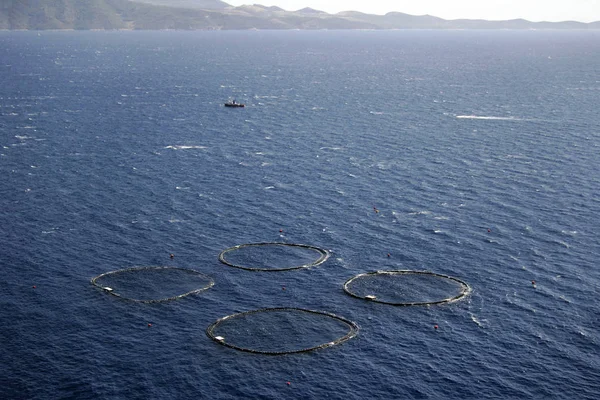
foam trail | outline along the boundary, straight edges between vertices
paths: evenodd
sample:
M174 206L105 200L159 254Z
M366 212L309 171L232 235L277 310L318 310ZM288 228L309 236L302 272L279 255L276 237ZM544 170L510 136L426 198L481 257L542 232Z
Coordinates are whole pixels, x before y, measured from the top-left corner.
M194 145L190 146L178 145L168 145L170 146L166 146L165 149L181 150L190 149L205 149L208 147L204 146L200 146Z
M488 120L492 120L513 121L521 121L523 120L518 118L512 117L506 117L488 116L466 115L457 115L456 118L459 119L467 119Z

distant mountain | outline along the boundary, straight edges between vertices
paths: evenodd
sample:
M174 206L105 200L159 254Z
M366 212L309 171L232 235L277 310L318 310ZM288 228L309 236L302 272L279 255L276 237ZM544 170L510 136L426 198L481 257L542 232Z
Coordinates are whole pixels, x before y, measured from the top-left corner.
M222 1L218 0L134 0L137 2L150 4L154 5L165 6L180 8L196 9L213 10L221 10L232 6Z
M589 24L569 21L556 23L548 22L535 23L521 19L504 21L468 20L467 19L447 20L428 15L416 16L398 12L391 12L385 15L373 15L352 11L330 14L309 8L293 11L286 11L278 7L269 7L257 5L234 7L220 0L14 0L0 0L0 29L6 30L89 29L136 29L151 30L174 29L201 30L294 29L600 29L600 21Z
M261 6L264 7L270 10L271 11L285 11L285 10L281 8L276 6L271 6L269 7Z
M311 15L320 14L327 14L327 13L307 7L296 11L296 13L307 14Z

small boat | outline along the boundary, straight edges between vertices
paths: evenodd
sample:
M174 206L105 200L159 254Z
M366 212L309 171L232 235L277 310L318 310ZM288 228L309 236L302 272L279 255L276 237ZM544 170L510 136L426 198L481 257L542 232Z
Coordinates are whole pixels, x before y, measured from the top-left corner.
M234 100L230 100L224 104L226 108L227 107L233 107L237 108L241 107L245 107L245 104L236 102L235 98Z

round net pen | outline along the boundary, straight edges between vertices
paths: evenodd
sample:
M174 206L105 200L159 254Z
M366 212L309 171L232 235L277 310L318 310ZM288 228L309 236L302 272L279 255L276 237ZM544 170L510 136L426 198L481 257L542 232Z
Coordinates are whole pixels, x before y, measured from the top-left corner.
M419 306L449 303L462 299L471 292L470 286L465 282L457 278L427 271L401 270L377 271L360 274L351 278L344 283L344 291L351 296L358 298L375 302L397 306Z
M329 258L329 251L318 247L302 244L297 244L270 242L263 243L252 243L239 245L223 250L219 255L220 262L231 267L252 271L266 271L270 272L294 270L313 267L322 264ZM291 265L281 265L291 260Z
M91 279L91 284L109 294L125 300L140 303L157 303L175 300L205 291L214 285L214 280L210 277L192 269L166 266L150 266L146 267L135 267L106 272Z
M210 325L206 330L207 337L222 345L240 351L257 354L272 355L279 355L301 353L322 349L340 344L356 336L359 330L357 324L345 318L326 312L290 307L279 307L277 308L266 308L233 314L222 318Z

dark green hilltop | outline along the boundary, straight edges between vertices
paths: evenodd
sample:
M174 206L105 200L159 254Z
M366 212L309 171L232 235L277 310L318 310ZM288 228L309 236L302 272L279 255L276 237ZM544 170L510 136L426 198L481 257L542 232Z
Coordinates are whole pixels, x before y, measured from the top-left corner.
M385 15L373 15L350 11L331 14L308 8L295 11L286 11L280 8L257 5L234 7L220 0L46 0L1 0L0 5L0 30L62 30L66 29L87 30L97 29L102 30L134 29L139 30L163 30L168 29L191 30L239 30L262 29L587 29L600 29L600 22L586 23L572 21L558 22L532 22L521 19L501 21L471 20L464 19L454 20L446 20L429 15L417 16L396 12L391 12Z

